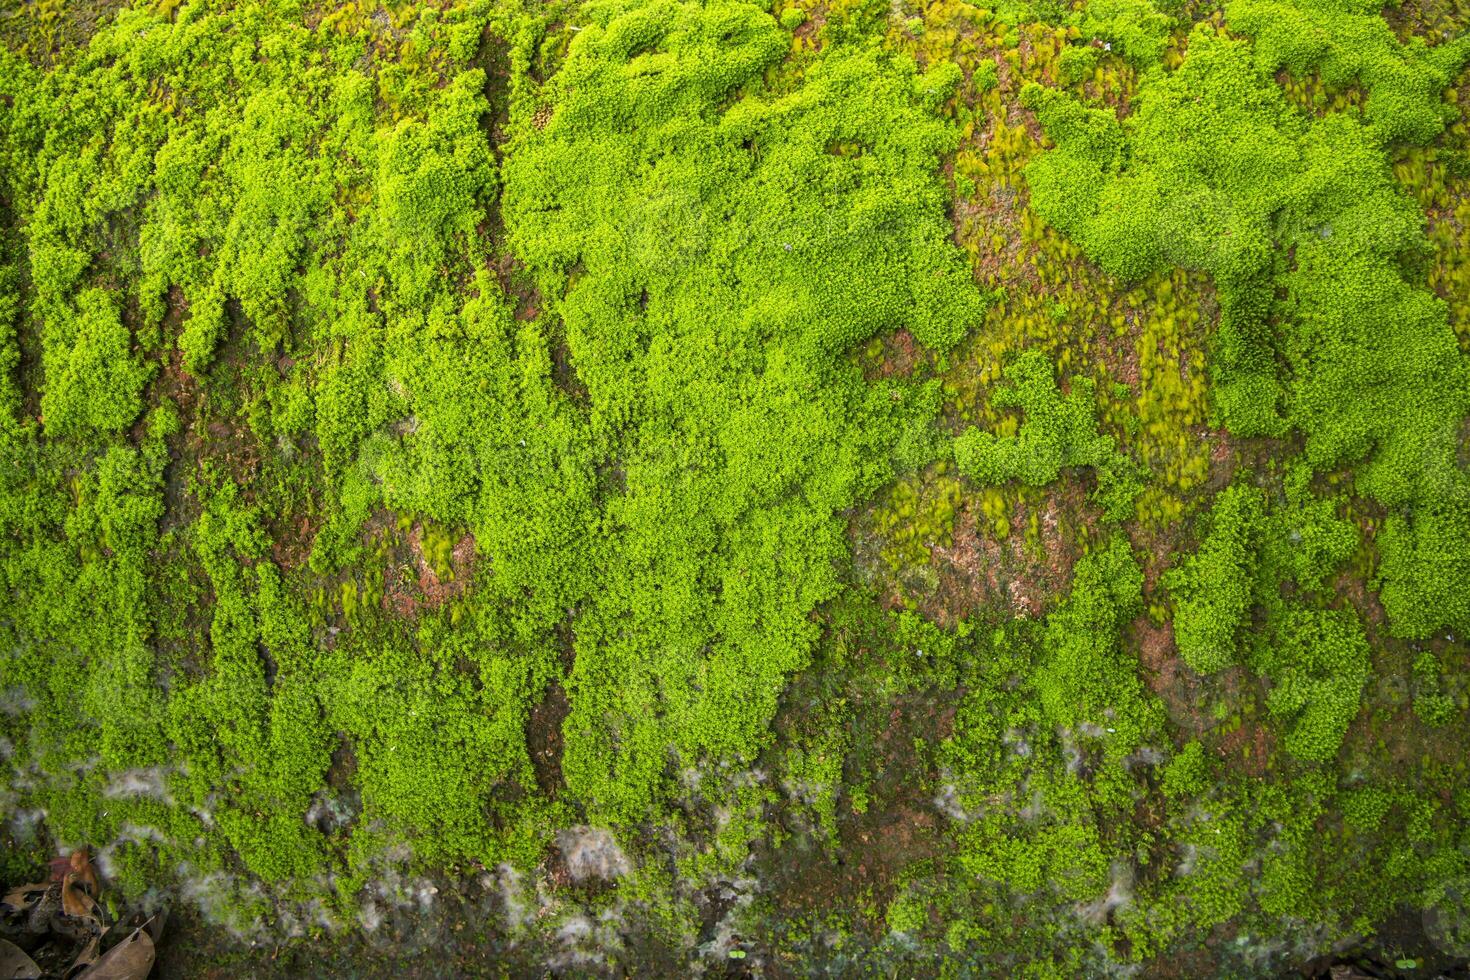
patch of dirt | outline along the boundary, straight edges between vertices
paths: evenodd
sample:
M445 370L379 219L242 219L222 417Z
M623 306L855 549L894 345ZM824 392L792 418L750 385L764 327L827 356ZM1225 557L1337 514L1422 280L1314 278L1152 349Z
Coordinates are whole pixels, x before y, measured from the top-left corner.
M304 565L309 557L318 528L309 515L303 515L298 519L273 523L270 536L272 560L285 573Z
M1131 310L1124 313L1128 328L1120 335L1116 335L1106 324L1100 324L1097 332L1095 345L1092 352L1106 367L1108 377L1114 381L1123 383L1136 391L1142 377L1140 353L1138 349L1138 341L1143 329L1136 316Z
M1192 688L1195 676L1178 654L1171 620L1157 625L1145 614L1137 618L1132 625L1128 648L1138 650L1140 662L1144 669L1144 678L1149 688L1166 701L1171 717L1184 713L1194 701Z
M1147 976L1156 980L1195 980L1200 977L1215 976L1217 967L1216 958L1208 948L1170 954L1148 959Z
M1145 613L1130 625L1125 648L1137 650L1145 683L1163 702L1171 722L1182 740L1207 737L1218 727L1209 710L1219 699L1236 706L1251 703L1261 695L1263 682L1252 676L1242 667L1232 667L1212 676L1202 676L1194 672L1178 654L1171 620L1155 625ZM1216 749L1222 757L1234 760L1243 756L1246 744L1251 746L1248 756L1244 756L1244 771L1257 776L1264 774L1266 761L1275 750L1275 737L1264 725L1245 718L1239 728L1220 737Z
M542 698L531 710L527 718L525 735L527 747L535 773L537 784L543 794L555 800L565 787L561 764L563 745L562 725L570 710L569 701L561 684L554 679L548 686Z
M15 52L23 54L34 66L45 67L60 63L69 51L84 48L95 33L108 24L119 10L129 6L124 0L73 0L55 5L32 0L23 3L7 4L0 20L0 43Z
M453 546L450 553L450 567L443 578L436 572L424 551L424 531L422 523L415 523L406 535L407 554L391 558L384 577L384 591L380 606L404 618L412 618L420 608L435 609L464 594L471 580L476 557L476 543L472 533L466 532Z
M196 426L190 432L199 438L198 458L208 460L221 468L234 483L246 490L246 499L250 497L249 490L259 473L261 461L260 444L255 435L243 421L228 421L216 419L206 424L201 433Z
M506 138L505 132L509 119L511 60L511 42L496 33L488 23L482 32L474 64L485 72L486 80L483 93L490 108L482 119L482 127L499 161L501 154L501 148Z
M265 448L243 413L252 365L261 361L263 354L249 338L250 326L237 301L231 300L225 305L230 328L213 361L207 382L192 377L183 366L179 351L170 351L163 373L155 381L157 397L172 397L178 406L183 430L171 450L176 461L192 460L214 466L240 488L246 501L255 501L261 489L260 477ZM164 330L175 330L188 306L181 293L171 289Z
M803 8L808 18L792 32L795 40L801 43L804 48L815 50L820 48L821 42L818 36L822 28L826 25L828 18L828 8L826 4L816 4L808 8Z
M1233 481L1236 470L1233 439L1227 429L1223 427L1208 432L1208 437L1214 444L1210 457L1210 468L1207 476L1201 487L1201 492L1212 495L1226 487Z
M1377 591L1369 587L1368 582L1348 568L1341 571L1331 582L1331 591L1356 611L1369 631L1374 649L1379 649L1393 638L1384 635L1387 622L1387 615Z
M930 567L937 580L932 589L924 589L918 607L929 618L947 627L981 609L1002 607L1022 619L1042 616L1058 595L1064 595L1070 586L1072 568L1082 551L1074 537L1062 533L1061 514L1081 511L1084 494L1082 487L1074 482L1048 489L1040 505L1040 555L1027 548L1024 530L1030 518L1027 504L1018 505L1012 516L1012 533L1003 541L979 530L977 516L967 507L957 515L952 544L932 546Z
M181 351L174 349L169 352L162 369L153 381L149 403L152 408L167 399L173 402L180 416L181 430L167 440L170 458L164 472L165 494L165 512L160 525L160 533L191 523L198 516L198 503L187 491L186 460L198 446L191 446L191 431L197 419L200 399L199 383L183 368ZM177 334L187 309L187 303L178 287L170 287L164 325L164 336L170 343ZM135 445L141 435L135 433Z
M909 377L925 355L912 335L906 328L901 328L893 333L881 338L882 353L875 366L864 373L868 381L881 378Z
M505 252L491 261L490 266L507 298L511 299L515 307L515 320L525 322L537 319L544 306L542 295L524 266L511 254Z
M967 242L977 242L981 245L974 266L977 279L992 288L1004 284L1033 289L1040 288L1040 283L1033 263L1025 260L1034 247L1025 242L1020 230L1020 215L1025 206L1022 191L994 183L989 185L983 197L957 199L954 204L954 240L962 247ZM997 236L1004 241L999 251L991 246Z
M1245 721L1239 727L1224 735L1216 748L1217 754L1230 765L1249 776L1258 778L1264 776L1268 770L1270 760L1275 751L1276 741L1274 734L1263 721Z
M551 951L541 945L522 942L495 927L503 904L496 881L486 876L464 880L436 878L435 902L426 907L419 904L384 908L382 924L372 932L356 928L338 935L311 930L304 935L262 946L237 940L190 905L181 903L172 909L153 975L160 980L232 980L237 977L274 978L327 977L399 977L542 976Z
M838 858L839 877L856 885L865 885L887 895L892 893L896 880L909 864L936 855L941 842L940 817L931 807L913 808L899 806L892 809L870 807L867 813L853 818L842 837L843 856Z
M354 746L346 736L341 736L331 755L331 760L325 776L326 785L337 792L344 792L353 788L358 765Z
M767 816L786 832L755 844L756 877L763 882L773 904L791 922L843 908L853 912L853 924L876 942L886 931L882 913L914 864L939 858L945 845L944 820L931 801L938 776L932 748L952 733L960 692L950 689L921 689L898 695L886 694L876 680L889 672L878 652L861 633L849 635L851 660L842 668L819 666L796 677L785 692L773 726L778 736L762 768L772 769L787 745L817 738L835 722L845 729L841 784L835 800L836 840L829 843L811 823L809 811L780 803ZM861 788L865 804L854 806L854 789ZM839 702L844 706L835 716L823 706Z
M944 847L940 816L926 804L885 806L874 802L864 815L852 815L850 808L840 802L839 843L832 853L818 846L804 833L795 833L778 849L767 851L765 844L757 845L758 860L771 866L761 877L770 884L774 904L790 916L851 906L854 899L862 895L875 912L881 911L894 894L901 875L912 863L936 857ZM880 914L864 924L875 939L887 928Z

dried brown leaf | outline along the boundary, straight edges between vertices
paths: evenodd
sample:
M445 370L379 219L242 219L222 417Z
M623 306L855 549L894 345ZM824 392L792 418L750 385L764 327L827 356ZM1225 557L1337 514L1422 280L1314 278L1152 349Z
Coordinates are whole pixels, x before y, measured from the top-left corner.
M63 882L61 891L63 912L71 917L98 919L96 902L78 882L76 872L69 872Z
M155 942L148 928L154 920L136 929L125 939L110 949L92 966L77 976L77 980L144 980L151 971L155 958Z
M15 911L26 911L34 907L44 896L49 887L49 883L42 882L22 885L12 889L0 900L0 905L6 906Z
M95 898L100 897L100 886L86 848L79 848L70 855L68 864L71 870L76 876L76 883L85 886L88 894Z
M43 975L41 969L26 953L9 941L0 938L0 976L9 980L35 980Z

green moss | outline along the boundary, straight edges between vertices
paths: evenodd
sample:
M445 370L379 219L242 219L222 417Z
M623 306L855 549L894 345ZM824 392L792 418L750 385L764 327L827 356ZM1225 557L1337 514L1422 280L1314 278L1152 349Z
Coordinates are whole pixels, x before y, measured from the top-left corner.
M1162 790L1167 797L1184 800L1193 799L1203 794L1207 788L1208 766L1202 745L1197 741L1190 741L1169 763L1164 772Z
M817 632L808 614L838 589L831 565L844 548L838 512L881 483L903 426L921 425L927 402L890 383L868 387L835 355L900 322L927 346L946 350L979 318L984 306L942 224L943 188L927 168L953 137L916 106L913 70L867 53L834 53L790 96L763 93L759 75L787 45L774 22L754 7L723 3L714 7L600 8L598 18L577 36L550 93L553 111L544 128L522 130L506 163L505 210L510 239L565 322L571 356L590 399L588 423L603 455L616 461L626 488L607 502L607 536L593 544L604 577L579 619L564 772L573 791L607 818L634 819L656 799L671 753L685 765L707 757L749 757L760 744L785 676L805 663Z
M1096 68L1101 53L1098 48L1090 45L1074 46L1065 47L1058 58L1058 71L1062 80L1069 84L1077 84L1090 77Z
M1136 665L1120 651L1119 636L1128 622L1142 612L1142 573L1124 539L1114 536L1105 547L1086 556L1076 564L1070 597L1049 617L1044 642L1047 654L1038 667L1035 682L1047 713L1058 724L1074 729L1087 724L1108 729L1109 754L1123 755L1150 736L1157 722L1156 703L1146 699L1137 679Z
M118 10L87 45L0 56L0 751L14 776L0 796L9 874L81 843L105 854L106 890L126 907L185 885L219 924L274 941L296 921L348 924L420 877L500 891L471 931L497 953L620 973L719 970L729 960L892 975L1104 976L1178 967L1258 976L1358 941L1405 908L1450 912L1465 873L1462 631L1470 616L1470 481L1465 474L1466 367L1460 310L1464 40L1409 37L1439 13L1291 0L1194 5L1117 2L927 6L640 2L336 6L205 1ZM620 850L612 881L560 884L571 838L605 833ZM48 1L0 22L0 43L51 22ZM1015 534L1008 524L1016 494L1056 504ZM1093 507L1041 489L1073 477L1097 482Z
M1103 39L1121 56L1138 68L1146 68L1160 63L1174 26L1174 18L1159 9L1152 0L1091 0L1083 10L1080 27L1083 34Z
M1390 181L1379 137L1351 115L1333 114L1312 122L1293 111L1248 44L1196 29L1179 71L1149 76L1140 90L1138 110L1122 125L1107 111L1085 108L1059 92L1032 88L1025 95L1058 148L1033 162L1027 172L1039 214L1075 238L1110 275L1138 279L1166 262L1204 271L1216 278L1222 310L1210 366L1218 415L1236 435L1281 435L1293 427L1306 435L1306 461L1319 470L1358 462L1357 489L1389 507L1415 506L1389 521L1383 535L1382 595L1396 632L1420 637L1441 624L1461 625L1469 599L1461 587L1442 585L1470 555L1466 476L1456 467L1448 434L1466 413L1470 383L1441 302L1405 279L1396 257L1424 246L1416 208ZM1283 247L1292 250L1290 267L1276 259ZM1312 57L1329 58L1330 44Z
M45 368L47 381L41 402L41 414L46 427L57 439L117 436L137 419L142 408L141 393L151 371L133 352L130 331L122 324L116 300L102 289L89 289L76 296L76 312L66 311L48 323L45 334Z
M1004 370L1009 386L997 390L991 399L995 408L1019 407L1026 415L1017 435L999 436L973 427L955 440L953 452L960 473L985 486L1019 479L1024 485L1038 487L1055 482L1063 468L1090 466L1096 470L1099 484L1097 496L1111 519L1120 519L1129 515L1142 486L1139 468L1118 450L1114 438L1097 432L1094 383L1089 378L1072 378L1072 389L1064 398L1059 391L1050 363L1040 351L1030 349Z
M1361 693L1370 671L1369 646L1357 618L1349 612L1292 610L1278 626L1274 638L1256 657L1256 668L1270 679L1272 686L1266 703L1272 717L1289 721L1284 743L1288 752L1305 761L1325 761L1335 756L1351 721L1358 713Z
M1174 632L1181 656L1197 672L1210 673L1223 669L1238 660L1241 635L1255 598L1257 557L1260 549L1260 523L1265 513L1260 492L1237 484L1223 491L1212 508L1210 529L1196 554L1169 575L1168 583L1175 598Z
M1413 701L1414 711L1426 725L1437 727L1448 724L1458 715L1456 701L1442 690L1441 666L1437 657L1431 651L1423 651L1415 659L1411 670L1415 684Z
M1356 83L1368 91L1366 117L1382 139L1424 142L1436 137L1456 112L1441 102L1440 95L1470 55L1470 38L1462 37L1431 47L1420 36L1401 43L1381 14L1383 8L1371 3L1334 3L1317 0L1232 0L1224 9L1230 28L1254 39L1255 62L1268 73L1284 68L1301 77L1317 71L1326 84L1339 89Z

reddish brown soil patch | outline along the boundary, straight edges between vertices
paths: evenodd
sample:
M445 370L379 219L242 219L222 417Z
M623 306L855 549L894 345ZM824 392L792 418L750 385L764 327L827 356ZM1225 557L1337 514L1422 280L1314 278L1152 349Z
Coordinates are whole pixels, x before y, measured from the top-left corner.
M1378 592L1370 588L1365 580L1350 569L1346 569L1337 575L1331 585L1332 592L1356 610L1370 631L1370 637L1375 641L1374 646L1378 648L1382 640L1377 634L1387 623L1387 616Z
M524 322L537 319L544 305L543 298L522 264L512 255L507 253L499 256L491 262L490 269L494 272L503 292L515 305L515 319Z
M1139 660L1150 676L1150 684L1156 691L1172 682L1174 673L1181 669L1187 669L1178 655L1171 622L1167 621L1161 624L1154 624L1146 614L1134 621L1132 628L1134 634L1133 645L1139 652Z
M793 31L793 37L805 46L815 50L821 46L818 34L827 23L828 13L826 5L816 5L804 11L808 18Z
M454 545L450 554L450 567L443 578L436 572L423 551L423 526L417 523L408 532L407 575L403 574L405 566L397 561L392 561L385 577L385 588L381 605L402 617L413 617L420 608L435 609L465 593L472 576L475 557L475 539L472 533L465 533Z
M922 355L916 341L907 329L900 329L892 334L882 338L883 352L873 377L881 378L906 377L912 374Z
M1255 777L1264 776L1268 768L1268 763L1275 748L1275 736L1263 722L1247 722L1223 736L1217 748L1220 757L1248 775Z
M957 517L952 544L931 547L931 566L937 577L937 586L926 591L919 603L920 612L946 627L982 608L1002 608L1025 619L1043 615L1057 596L1065 594L1070 585L1072 568L1081 551L1073 536L1062 534L1062 513L1077 513L1084 504L1082 487L1075 485L1050 490L1040 503L1040 554L1027 548L1024 530L1030 518L1026 505L1019 505L1013 514L1011 535L1000 541L978 529L976 516L965 508Z
M990 185L982 197L957 200L954 206L955 242L962 246L968 242L977 242L980 246L975 268L977 279L991 287L1006 284L1029 289L1041 288L1034 264L1024 259L1034 248L1025 242L1020 230L1019 216L1025 205L1022 192L996 183ZM1001 251L995 251L991 245L998 235L1003 241Z
M1145 683L1162 701L1173 725L1178 728L1183 738L1197 738L1213 730L1215 722L1208 711L1222 687L1231 690L1230 703L1240 703L1253 695L1245 688L1245 672L1240 668L1232 668L1217 675L1203 677L1192 670L1178 654L1171 621L1156 625L1145 613L1130 625L1126 648L1137 650ZM1229 751L1238 753L1244 738L1236 738Z
M309 557L317 528L308 515L303 515L297 520L288 520L273 524L273 532L271 536L272 561L283 571L290 571L303 565Z
M1135 314L1129 309L1124 314L1128 328L1116 336L1111 329L1104 324L1099 327L1094 354L1106 366L1108 377L1136 389L1142 378L1138 340L1143 330Z

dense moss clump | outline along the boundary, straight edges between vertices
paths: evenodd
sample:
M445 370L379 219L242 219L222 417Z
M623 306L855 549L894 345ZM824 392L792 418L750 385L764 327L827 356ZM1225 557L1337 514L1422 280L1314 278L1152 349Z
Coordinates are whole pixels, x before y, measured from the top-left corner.
M1013 479L1037 488L1055 481L1063 468L1091 466L1098 476L1098 496L1110 518L1127 517L1143 484L1137 466L1119 452L1114 437L1097 432L1093 382L1087 378L1073 378L1073 389L1064 397L1059 393L1050 363L1038 350L1023 353L1004 373L1009 386L997 390L991 399L994 408L1019 407L1026 415L1016 435L999 436L973 428L956 439L953 452L960 472L981 484L997 484Z
M76 311L63 313L47 324L51 334L45 345L50 358L44 369L49 380L41 401L41 419L58 438L87 439L94 436L116 436L137 420L142 408L141 397L149 372L133 351L131 334L121 320L115 301L105 290L89 289L76 296Z
M27 215L28 302L42 328L40 421L9 430L15 546L6 555L16 653L5 673L46 703L25 741L30 764L64 768L94 735L105 748L97 776L41 791L60 838L108 840L133 813L94 807L111 771L161 767L174 808L154 807L178 858L207 871L234 855L264 880L301 881L330 859L323 839L306 823L341 739L349 738L364 815L349 863L374 860L373 839L407 835L423 859L493 861L546 811L526 749L526 712L554 679L566 686L565 792L600 823L651 817L671 792L671 767L750 762L762 745L785 677L805 663L821 630L810 614L838 592L844 511L888 479L902 445L924 445L938 386L867 382L843 353L875 334L905 327L934 350L947 350L984 317L985 304L948 232L936 163L956 134L931 114L960 80L953 73L921 78L903 57L854 47L788 91L763 82L787 44L773 18L753 5L598 6L544 90L519 75L501 98L518 106L502 176L486 134L486 74L464 52L435 67L447 82L382 118L383 84L353 67L362 38L275 25L256 11L190 6L177 17L127 11L74 66L41 77L13 58L4 64L11 194ZM392 626L371 524L402 516L434 577L453 576L449 541L433 550L429 523L470 533L480 566L471 606L446 607L410 632ZM485 263L485 224L504 180L503 230L546 307L522 319ZM197 516L162 533L164 468L177 458ZM236 411L249 419L243 446L206 447ZM304 557L281 552L282 527L316 527ZM198 384L211 394L183 433L175 410ZM106 254L96 228L128 221L133 239ZM95 690L77 719L44 691ZM152 406L144 452L115 441ZM268 370L222 359L225 345L271 356ZM562 634L575 621L574 670L561 678ZM199 622L208 630L200 650L168 656ZM486 14L461 10L448 29L482 31ZM174 117L152 94L161 83L189 108ZM271 483L235 489L244 465ZM175 556L177 575L149 561L155 551ZM69 466L82 468L75 492L62 489Z
M1197 552L1172 576L1176 605L1173 626L1181 657L1197 672L1208 673L1221 670L1238 659L1240 637L1253 604L1261 542L1263 511L1262 495L1252 488L1236 485L1227 489L1217 498L1211 512L1211 525Z
M1358 84L1368 92L1364 116L1381 140L1425 142L1437 136L1458 113L1440 100L1440 93L1451 84L1470 51L1470 37L1462 37L1431 47L1419 36L1403 44L1383 17L1380 5L1361 2L1340 3L1317 0L1234 0L1226 5L1226 18L1232 29L1254 39L1254 56L1259 67L1271 73L1284 68L1300 76L1316 72L1327 85L1340 88Z
M1369 648L1358 618L1351 610L1313 608L1332 600L1329 578L1355 551L1358 537L1352 526L1334 514L1338 501L1312 498L1303 482L1308 472L1302 468L1288 478L1286 499L1270 509L1261 490L1237 482L1215 499L1199 549L1165 577L1175 599L1174 632L1181 657L1197 673L1214 673L1244 661L1271 683L1266 705L1273 718L1296 718L1283 740L1287 750L1299 758L1319 761L1334 757L1349 723L1358 714L1360 693L1369 673ZM1294 599L1282 598L1288 584Z
M1294 609L1287 612L1271 643L1257 657L1261 670L1270 677L1273 685L1266 703L1272 716L1292 719L1284 741L1287 751L1299 758L1318 762L1335 756L1350 722L1358 714L1360 693L1369 672L1369 649L1360 624L1352 613Z
M1423 247L1420 213L1389 177L1381 136L1351 114L1332 114L1313 122L1294 111L1246 44L1197 27L1179 71L1151 76L1140 87L1138 111L1121 126L1109 111L1084 107L1058 91L1032 88L1027 95L1059 149L1034 161L1029 172L1039 214L1077 238L1106 271L1135 279L1169 262L1210 273L1219 286L1221 310L1212 363L1217 414L1233 433L1248 436L1303 432L1309 464L1321 470L1362 462L1356 477L1360 491L1396 511L1382 535L1384 598L1396 631L1420 637L1440 626L1470 627L1470 591L1429 585L1470 562L1464 510L1467 476L1455 461L1454 432L1470 406L1470 377L1440 300L1406 280L1397 257ZM1315 64L1335 50L1329 45L1314 49ZM1432 592L1442 601L1430 606L1421 600Z
M838 590L833 564L845 549L840 512L883 483L904 429L923 424L934 403L923 391L892 384L869 385L837 355L884 329L905 324L922 343L943 351L983 315L981 297L944 232L941 189L928 174L953 136L915 104L913 70L871 52L831 55L798 91L785 95L763 92L759 74L780 56L786 41L768 16L743 3L705 6L604 7L575 41L547 94L550 120L514 141L506 168L505 219L513 246L562 320L598 451L619 467L623 488L607 505L603 536L593 544L600 576L579 616L565 767L569 786L606 818L633 819L645 811L672 752L682 765L754 752L786 676L804 664L819 631L808 614Z
M966 810L973 808L960 839L965 847L958 862L966 871L1023 894L1037 893L1069 900L1091 899L1109 888L1110 849L1121 847L1130 830L1118 819L1131 806L1136 787L1129 756L1160 734L1163 716L1159 702L1141 687L1135 663L1119 648L1123 628L1140 611L1142 574L1125 541L1116 536L1102 549L1079 560L1072 592L1049 617L1041 633L998 633L993 641L998 649L976 671L945 754ZM1005 692L1006 677L1024 666L1030 678L1023 692Z

